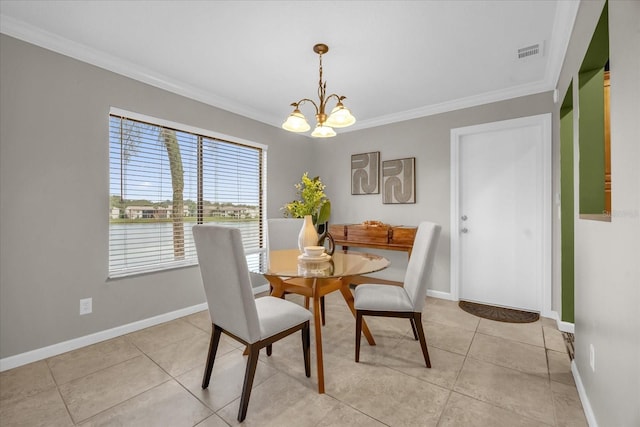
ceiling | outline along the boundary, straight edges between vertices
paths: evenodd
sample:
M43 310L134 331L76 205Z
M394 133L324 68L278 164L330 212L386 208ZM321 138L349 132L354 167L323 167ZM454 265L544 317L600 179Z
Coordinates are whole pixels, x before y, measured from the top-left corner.
M328 92L347 96L346 103L358 120L355 126L337 132L370 127L515 97L554 90L578 8L578 1L555 0L443 1L28 1L10 1L0 0L0 32L159 87L274 126L279 126L291 111L290 104L303 98L317 99L318 79L318 57L311 48L321 41L331 49L323 57L323 75ZM518 59L517 49L540 44L540 54ZM306 104L302 110L313 126L314 108Z

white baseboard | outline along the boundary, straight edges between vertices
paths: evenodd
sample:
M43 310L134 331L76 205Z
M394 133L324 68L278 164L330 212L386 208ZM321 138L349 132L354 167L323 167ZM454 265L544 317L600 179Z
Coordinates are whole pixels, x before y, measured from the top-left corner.
M133 332L195 313L207 309L207 302L196 305L135 322L70 340L55 344L16 355L0 359L0 372L41 360L83 347L87 346ZM270 288L268 282L253 289L254 295L263 292L268 292Z
M435 290L429 290L428 288L427 292L427 296L442 299L454 301L457 301L457 299L453 298L452 294L448 292L439 291Z
M571 363L571 369L577 389L583 408L589 427L598 427L598 425L585 389L574 359Z
M267 292L271 291L270 290L270 284L268 283L262 285L254 287L253 290L253 294L256 295L260 293Z
M560 320L560 318L559 314L555 311L552 311L546 314L549 314L546 316L555 320L558 328L561 332L574 333L575 327L574 323L571 323Z
M557 321L557 325L559 330L563 332L571 333L573 334L575 330L575 324L558 320Z
M44 347L20 354L0 359L0 372L41 360L83 347L114 338L133 332L195 313L207 309L207 304L204 303L149 318L103 331ZM434 290L427 290L427 296L447 300L455 301L451 293ZM268 292L270 288L268 283L253 288L254 294ZM571 326L571 332L573 332L573 324L567 324Z
M427 296L441 299L450 300L454 301L456 299L453 298L451 293L441 291L431 290L427 290ZM267 282L266 284L258 286L254 288L254 294L270 291L270 286Z
M196 305L156 316L106 330L37 349L20 354L0 359L0 372L41 360L83 347L114 338L159 324L192 314L207 309L206 302Z

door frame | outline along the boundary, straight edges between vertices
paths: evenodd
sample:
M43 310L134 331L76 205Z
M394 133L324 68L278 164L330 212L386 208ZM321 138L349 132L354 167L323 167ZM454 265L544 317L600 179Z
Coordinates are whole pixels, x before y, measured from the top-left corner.
M460 293L460 249L460 210L459 191L460 175L459 160L460 152L459 148L461 139L467 135L505 130L523 127L538 126L541 132L542 143L543 181L541 190L543 199L542 208L542 249L541 270L542 283L540 307L540 314L545 317L554 317L551 306L552 292L552 120L550 113L451 129L451 141L450 164L451 173L450 182L450 226L451 246L450 261L451 281L450 286L452 299L458 301Z

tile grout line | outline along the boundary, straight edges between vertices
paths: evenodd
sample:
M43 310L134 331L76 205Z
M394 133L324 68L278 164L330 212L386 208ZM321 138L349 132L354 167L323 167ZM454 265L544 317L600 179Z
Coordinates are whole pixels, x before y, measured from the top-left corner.
M88 421L97 416L113 409L123 404L132 400L141 395L157 388L163 385L168 383L174 379L172 377L148 389L144 390L139 393L128 398L120 402L119 402L112 406L104 409L84 419L79 421L78 423L74 423L74 425L79 425Z
M74 426L84 422L100 413L113 408L118 405L129 400L134 397L139 395L150 389L144 391L140 393L101 411L86 418L81 420L76 420L69 409L68 404L61 392L60 386L63 385L69 384L87 377L128 362L139 357L145 357L155 363L154 361L143 352L139 350L142 354L138 354L133 357L105 367L89 373L81 377L75 378L63 384L59 384L54 375L49 364L49 358L45 359L46 364L57 390L74 425ZM168 381L168 380L161 383L162 384ZM155 388L156 386L150 388ZM167 372L163 370L163 372Z
M61 392L59 386L58 382L53 374L53 372L49 364L49 359L51 359L52 358L48 358L44 360L44 361L55 385L56 390L60 398L64 405L70 420L71 420L74 426L78 425L77 424L69 409L68 405Z
M482 335L486 335L479 331L480 321L479 321L464 359L463 364L457 376L450 393L457 393L487 405L504 410L522 417L548 425L541 421L519 413L507 408L499 406L491 402L481 400L475 397L459 391L454 390L456 384L461 374L467 359L471 358L471 359L476 360L496 366L529 375L533 375L514 368L511 368L496 364L491 362L478 359L469 354L472 346L478 334ZM554 403L553 396L550 385L551 381L550 379L549 366L547 361L547 383L554 411L554 423L552 427L556 427L558 425L556 413L556 408ZM510 340L502 337L498 337L506 340L520 343L520 341ZM547 350L545 346L545 360L547 360ZM544 333L541 326L541 331L544 341ZM442 419L442 413L439 421Z

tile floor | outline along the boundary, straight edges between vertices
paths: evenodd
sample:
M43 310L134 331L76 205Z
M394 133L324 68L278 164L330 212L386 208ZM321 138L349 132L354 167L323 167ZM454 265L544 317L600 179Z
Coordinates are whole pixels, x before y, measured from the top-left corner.
M561 334L549 318L530 324L508 324L477 318L459 309L454 302L428 298L423 317L433 368L425 369L419 345L414 339L407 319L366 318L378 345L372 348L363 340L360 364L354 362L354 320L338 292L327 297L327 323L323 330L326 394L318 395L312 346L312 377L305 378L299 333L275 344L272 357L261 354L245 426L587 426L570 369L570 364ZM8 371L0 373L0 425L5 426L93 426L110 425L145 426L196 426L205 427L235 425L245 364L242 350L235 341L223 336L209 389L201 390L200 383L209 340L210 324L207 311L189 316ZM287 298L299 302L294 295Z

